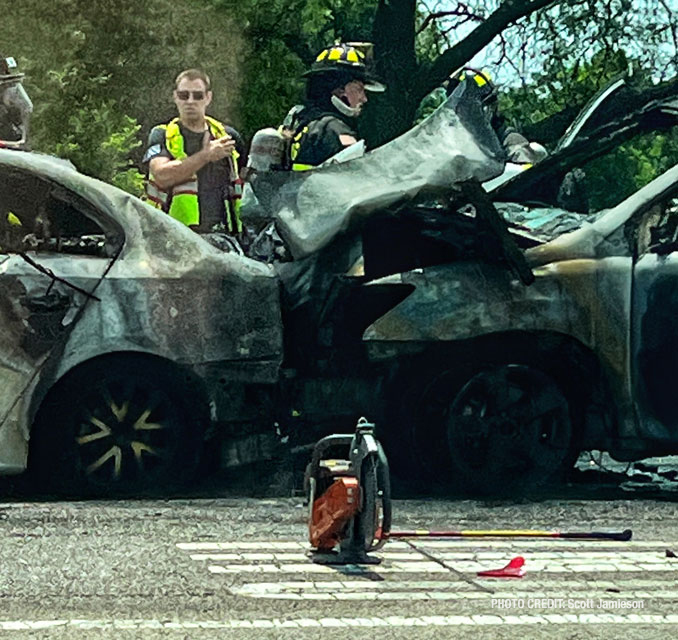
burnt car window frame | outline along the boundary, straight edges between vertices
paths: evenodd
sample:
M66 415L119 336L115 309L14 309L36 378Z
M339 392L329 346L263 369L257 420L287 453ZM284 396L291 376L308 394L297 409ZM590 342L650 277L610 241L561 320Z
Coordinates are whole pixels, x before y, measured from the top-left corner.
M642 206L633 214L626 224L634 227L627 232L634 237L634 262L649 254L663 254L678 251L678 185L674 185L669 189L664 191ZM639 231L650 215L658 216L657 225L647 224L645 237L641 239L639 235ZM666 224L666 215L672 215L668 212L667 202L675 200L674 211L674 219L670 229ZM655 207L660 207L659 211L652 211Z
M79 194L69 187L48 177L23 168L7 165L2 165L2 174L0 178L0 189L5 182L10 189L13 180L24 180L45 187L37 190L41 195L42 201L36 200L36 205L47 203L50 198L56 203L60 203L69 207L97 227L100 233L92 234L80 234L80 238L104 234L104 244L101 250L89 252L85 250L72 251L55 249L41 244L35 247L25 246L21 250L35 251L40 254L50 253L54 255L75 256L109 259L119 254L125 242L125 233L121 225L101 207L97 206L88 199ZM21 253L12 247L7 249L0 245L0 253ZM6 212L3 209L0 213L4 216ZM26 235L32 235L30 230Z

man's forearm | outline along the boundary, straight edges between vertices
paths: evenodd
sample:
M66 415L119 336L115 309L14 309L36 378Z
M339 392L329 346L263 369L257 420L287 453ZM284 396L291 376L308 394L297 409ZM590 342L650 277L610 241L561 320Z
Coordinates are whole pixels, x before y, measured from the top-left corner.
M151 161L151 172L156 183L162 188L166 188L186 182L192 178L197 172L209 162L209 154L204 149L194 154L186 157L180 160L176 159L160 163L153 167L153 161Z

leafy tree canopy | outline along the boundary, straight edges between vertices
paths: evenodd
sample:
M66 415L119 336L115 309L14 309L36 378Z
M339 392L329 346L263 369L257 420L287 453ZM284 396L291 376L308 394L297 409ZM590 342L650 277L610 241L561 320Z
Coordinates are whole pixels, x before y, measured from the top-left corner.
M16 57L27 75L26 86L37 107L33 118L34 147L70 157L80 169L133 190L139 186L140 145L151 126L175 115L170 92L177 71L192 66L203 67L212 77L215 95L211 113L236 125L248 137L261 127L279 124L288 108L303 98L301 75L319 50L336 40L373 42L376 69L388 86L387 93L372 98L359 125L369 144L379 144L408 129L423 98L458 68L470 62L489 69L500 84L502 108L536 139L549 143L558 137L580 106L610 77L632 63L640 80L648 85L675 77L678 30L674 0L317 0L120 0L59 0L46 4L38 0L0 1L4 25L2 52Z

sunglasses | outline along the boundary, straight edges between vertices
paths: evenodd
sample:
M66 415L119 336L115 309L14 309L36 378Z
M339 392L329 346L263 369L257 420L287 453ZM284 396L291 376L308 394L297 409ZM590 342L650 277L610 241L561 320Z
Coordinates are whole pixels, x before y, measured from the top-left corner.
M196 91L180 90L175 91L176 96L179 100L184 101L188 100L192 93L193 100L200 101L205 98L205 91Z

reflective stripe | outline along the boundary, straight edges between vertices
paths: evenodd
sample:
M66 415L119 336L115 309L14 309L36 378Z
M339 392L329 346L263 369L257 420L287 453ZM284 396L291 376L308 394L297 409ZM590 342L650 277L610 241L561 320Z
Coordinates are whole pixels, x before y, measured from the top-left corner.
M168 200L168 196L167 192L159 188L157 184L153 180L151 175L146 183L146 199L148 203L160 209L164 209Z
M294 163L293 162L292 169L294 171L305 171L310 170L316 168L315 166L306 164Z
M173 195L182 194L192 194L197 195L198 191L198 183L195 179L174 186L172 190Z
M290 157L292 161L294 161L298 155L300 148L300 143L303 136L307 133L309 129L308 124L300 131L294 135L292 143L290 147ZM294 163L293 163L292 170L305 170L303 169L294 169ZM297 165L301 167L308 165Z
M357 51L353 49L349 49L346 54L346 59L350 62L359 62L360 60L358 56Z

